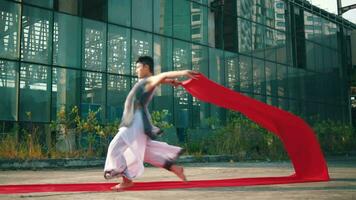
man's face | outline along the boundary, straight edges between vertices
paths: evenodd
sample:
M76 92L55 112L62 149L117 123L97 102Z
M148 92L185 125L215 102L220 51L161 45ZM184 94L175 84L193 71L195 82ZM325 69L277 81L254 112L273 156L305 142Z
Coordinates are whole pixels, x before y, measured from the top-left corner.
M149 67L148 65L144 64L138 62L137 64L136 62L136 73L139 78L142 78L148 76L150 74Z

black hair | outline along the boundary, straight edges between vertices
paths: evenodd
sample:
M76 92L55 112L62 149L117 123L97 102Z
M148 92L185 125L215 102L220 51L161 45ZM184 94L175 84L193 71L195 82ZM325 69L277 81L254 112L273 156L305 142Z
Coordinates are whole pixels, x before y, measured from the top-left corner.
M154 62L152 57L148 56L141 56L136 60L136 64L139 63L145 64L149 66L149 69L152 74L154 73Z

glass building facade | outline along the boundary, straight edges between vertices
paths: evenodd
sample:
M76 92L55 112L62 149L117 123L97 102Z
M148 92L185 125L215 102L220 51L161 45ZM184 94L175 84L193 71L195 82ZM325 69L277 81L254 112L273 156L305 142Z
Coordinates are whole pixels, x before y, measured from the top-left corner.
M50 122L56 119L58 111L63 107L69 111L74 106L78 106L81 116L86 116L90 110L101 108L98 117L100 123L105 124L121 118L124 100L130 89L137 79L134 74L135 60L139 55L150 55L155 59L155 73L173 70L192 69L200 71L214 81L259 100L291 112L308 120L315 118L338 120L346 123L350 121L349 82L349 73L351 56L349 36L356 25L300 0L129 0L0 0L0 121L4 130L16 124L37 123L44 129L48 128ZM213 117L224 120L226 116L226 110L215 106L203 103L190 96L181 88L161 86L152 103L151 110L168 110L170 114L167 119L178 128L204 126L204 120Z

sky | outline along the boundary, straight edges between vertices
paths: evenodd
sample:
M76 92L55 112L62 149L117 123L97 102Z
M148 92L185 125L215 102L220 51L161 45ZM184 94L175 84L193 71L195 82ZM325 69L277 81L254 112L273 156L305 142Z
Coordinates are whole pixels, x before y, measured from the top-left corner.
M314 5L315 5L327 11L332 13L337 14L337 0L307 0L310 2ZM344 18L356 24L356 9L354 9L346 12L342 15L343 17ZM342 7L347 6L352 4L356 4L356 0L341 0Z

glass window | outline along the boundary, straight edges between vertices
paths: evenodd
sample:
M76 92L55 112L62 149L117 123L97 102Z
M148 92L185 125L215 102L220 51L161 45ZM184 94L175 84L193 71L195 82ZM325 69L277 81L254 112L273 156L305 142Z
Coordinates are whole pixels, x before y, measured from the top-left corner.
M105 71L106 63L106 25L107 24L91 20L83 19L83 53L82 60L83 68L86 69L98 71Z
M264 58L265 40L264 33L265 35L265 27L254 23L252 23L252 55L263 59Z
M298 69L293 67L290 67L288 70L288 93L290 98L297 99L301 99L299 89L300 91L299 73ZM279 84L279 79L278 82Z
M190 40L191 38L191 12L190 14L191 9L190 2L188 1L178 1L174 0L173 3L173 36L181 39Z
M57 118L57 113L64 110L66 113L70 113L74 106L79 107L80 97L80 71L76 70L67 69L59 68L53 68L52 75L52 108L51 119L54 120Z
M238 2L237 6L238 16L243 17L247 19L251 19L252 17L252 11L253 5L253 1L249 0L239 0L241 1L236 1Z
M172 9L173 4L172 0L154 0L154 13L153 11L154 17L154 32L170 36L172 35L172 28L173 28L172 24L173 22L172 15L173 7Z
M162 72L171 71L172 71L173 66L172 65L172 40L169 38L164 37L155 35L154 38L154 55L155 73L158 74Z
M276 46L277 44L276 53L277 55L276 60L277 62L282 63L288 64L288 54L286 40L286 34L284 32L276 31L275 30L276 37L275 35L276 41Z
M81 18L72 16L66 14L54 13L54 22L53 51L53 64L56 65L72 67L76 68L80 68L81 64Z
M209 78L216 82L222 84L223 86L224 82L224 73L225 75L224 66L224 53L222 50L218 49L210 48L209 51Z
M127 26L130 26L131 24L131 0L119 0L121 1L115 0L108 0L108 21L112 23L119 24Z
M22 35L23 39L21 42L21 46L22 60L33 62L37 62L47 64L51 64L52 44L52 13L49 11L37 8L26 6L24 6L23 14L22 19L22 29L23 27Z
M337 49L338 48L337 43L338 45L338 35L339 29L338 25L337 25L333 23L331 23L331 26L329 30L330 32L330 44L331 48Z
M283 110L288 111L289 109L289 100L284 98L278 98L278 107Z
M53 8L53 0L21 0L25 3L34 5L43 7L48 8Z
M209 75L208 58L208 47L199 45L192 44L192 69L200 72L206 75L207 76Z
M192 69L198 71L206 76L210 75L209 74L208 55L208 47L199 45L192 44ZM208 118L209 116L209 111L210 106L207 104L200 101L194 97L193 96L192 101L193 110L197 112L192 113L193 122L193 126L204 126L206 125L204 119Z
M300 102L296 100L289 100L289 111L298 116L300 115Z
M266 80L266 95L275 96L277 96L277 88L276 71L276 64L271 62L265 62L265 66Z
M265 37L265 59L272 61L276 61L277 52L278 48L277 43L277 38L282 39L276 34L276 30L268 28L266 28Z
M189 113L191 102L190 98L188 94L182 87L179 87L174 89L174 106L175 120L175 124L177 128L185 128L189 126L190 126L191 116L190 111ZM174 40L173 45L173 63L174 69L172 70L178 70L191 69L191 61L192 63L191 54L191 45L190 43Z
M284 9L285 5L283 1L279 0L281 1L276 1L276 8L283 9Z
M83 17L96 20L105 21L107 20L107 0L84 0L86 1L81 1L82 3L82 13Z
M321 72L323 71L324 63L323 65L324 60L323 53L323 49L324 47L320 45L316 44L314 44L315 49L314 54L315 52L315 69L317 72Z
M122 76L114 75L108 75L107 86L107 108L108 118L109 122L112 122L117 121L121 119L124 107L124 105L126 97L130 90L130 78Z
M285 4L284 0L275 0L275 6L274 11L276 15L276 17L274 21L275 24L274 27L279 30L285 31L286 29L286 21L285 8ZM281 6L282 5L284 6Z
M315 69L315 55L314 51L315 51L314 43L310 42L307 40L305 40L306 46L305 44L306 48L306 69L314 71Z
M150 31L152 31L152 24L153 24L152 20L153 16L152 9L153 0L132 0L132 6L134 14L133 12L132 16L132 26L139 29Z
M240 18L238 20L238 36L239 52L241 53L248 54L251 52L252 44L252 31L251 22L248 21Z
M19 117L21 121L50 122L50 95L51 85L50 81L51 71L49 67L41 65L37 65L29 64L22 63L20 73L20 112Z
M87 117L90 110L91 111L97 111L98 109L102 109L101 110L98 114L97 119L102 122L105 118L104 114L105 106L105 96L106 98L105 90L105 86L103 85L107 82L104 79L104 75L101 73L92 72L88 72L84 71L83 73L82 71L82 94L81 113L83 117Z
M171 71L173 66L172 61L172 41L171 39L155 35L154 38L154 66L156 74L167 71ZM168 110L168 115L166 120L172 123L173 121L173 88L169 85L163 84L158 87L153 102L154 110L162 111L163 110Z
M287 79L288 81L287 74L287 67L283 65L279 65L278 63L277 68L277 86L278 96L282 97L286 97L288 96L287 93L288 84Z
M195 4L197 4L192 2L191 10L192 20L191 25L192 33L192 40L193 42L197 42L203 44L207 44L208 40L208 8L205 6L198 5L194 6Z
M219 49L209 48L209 78L214 81L222 85L225 85L225 81L224 77L225 73L224 58L224 51ZM210 116L218 119L222 121L223 121L224 117L224 110L220 107L214 105L210 105Z
M74 15L78 15L79 13L79 0L55 0L54 5L54 9L57 11L68 13Z
M17 120L17 90L18 64L15 62L6 61L0 60L0 93L2 97L1 99L0 97L0 120Z
M131 67L132 65L131 73L132 75L136 75L135 73L136 65L136 61L139 56L147 55L148 56L152 56L152 34L144 32L138 31L134 31L133 29L132 34L132 44L131 42L132 48L132 52Z
M238 59L238 55L234 53L225 51L225 60L226 78L227 78L226 81L227 86L231 89L237 91L240 89L239 84L240 80L239 79L239 69L238 64L239 66Z
M312 40L314 36L313 31L314 33L313 26L314 28L313 22L314 24L314 15L308 12L304 11L304 27L305 37L306 39L310 39Z
M253 1L252 10L252 20L259 23L264 24L265 24L265 6L263 1ZM267 0L266 4L268 2Z
M112 25L109 25L108 30L108 65L108 72L112 73L125 74L130 74L130 51L131 45L130 40L131 42L130 33L130 29L120 27Z
M254 93L256 94L260 94L265 95L266 93L266 79L265 74L264 61L259 59L253 59L253 83Z
M253 77L252 70L252 62L251 57L245 56L240 55L239 59L240 75L240 87L241 91L246 92L252 92L252 75Z
M19 24L20 8L20 4L5 1L1 1L0 4L0 40L0 57L5 58L13 59L17 59L18 57L19 51L18 53L19 47Z

